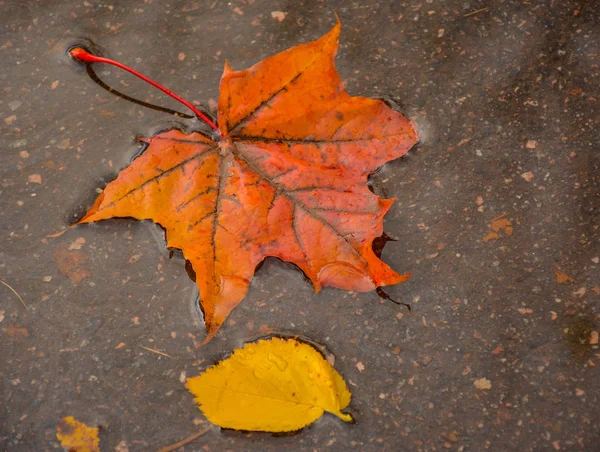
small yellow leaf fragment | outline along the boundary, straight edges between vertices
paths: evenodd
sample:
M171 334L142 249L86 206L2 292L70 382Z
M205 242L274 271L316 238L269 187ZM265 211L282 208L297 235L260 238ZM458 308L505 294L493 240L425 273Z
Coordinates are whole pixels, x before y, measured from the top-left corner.
M475 387L480 390L487 389L491 389L492 385L491 386L491 381L485 378L479 378L481 379L476 379L474 382Z
M70 452L100 452L99 443L99 428L90 427L83 423L78 421L73 416L68 416L61 419L57 426L57 438L61 443L62 447Z
M348 422L353 420L351 416L340 411L348 406L351 396L344 380L319 352L311 346L293 339L272 338L254 343L249 343L240 349L236 349L230 357L195 377L187 379L186 387L194 395L199 407L209 421L221 427L249 431L285 432L298 430L312 423L327 411Z

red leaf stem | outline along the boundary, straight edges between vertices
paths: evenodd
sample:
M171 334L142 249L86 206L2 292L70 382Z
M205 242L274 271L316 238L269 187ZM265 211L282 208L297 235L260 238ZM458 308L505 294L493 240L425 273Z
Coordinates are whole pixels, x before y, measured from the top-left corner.
M79 46L70 50L69 53L75 59L85 63L106 63L120 68L136 76L162 91L169 96L173 98L187 107L200 119L210 126L215 131L219 132L218 126L208 117L194 106L193 104L179 96L170 90L135 70L119 62L103 57L95 56Z

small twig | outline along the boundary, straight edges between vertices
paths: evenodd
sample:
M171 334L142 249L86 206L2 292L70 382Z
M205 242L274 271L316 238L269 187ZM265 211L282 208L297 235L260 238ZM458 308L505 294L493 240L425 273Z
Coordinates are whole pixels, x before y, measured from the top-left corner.
M28 307L24 301L16 291L16 290L11 287L10 285L5 282L1 280L0 279L0 283L4 285L12 291L17 297L26 310L28 310Z
M140 347L146 350L163 356L174 359L174 357L170 355L155 349L150 348L143 346Z
M463 17L469 17L477 14L488 10L488 7L486 7L481 9L480 9L469 13L464 15Z
M213 428L213 426L211 425L205 429L190 436L170 446L160 449L159 452L170 452L175 450L185 445L199 437L203 435Z

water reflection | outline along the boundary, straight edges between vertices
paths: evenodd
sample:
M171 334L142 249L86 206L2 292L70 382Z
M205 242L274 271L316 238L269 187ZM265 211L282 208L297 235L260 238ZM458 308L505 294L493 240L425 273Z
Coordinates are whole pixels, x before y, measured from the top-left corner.
M86 70L91 80L110 93L123 99L144 107L163 112L182 118L191 119L195 118L195 116L179 112L165 107L159 106L143 101L136 99L118 91L105 83L100 78L94 70L91 64L86 64Z

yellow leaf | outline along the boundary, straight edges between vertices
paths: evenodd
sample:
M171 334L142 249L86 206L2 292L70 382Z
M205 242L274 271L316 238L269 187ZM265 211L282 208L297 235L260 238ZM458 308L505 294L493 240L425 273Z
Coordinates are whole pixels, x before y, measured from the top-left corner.
M318 351L309 345L293 339L273 338L249 344L240 349L236 349L231 357L208 369L200 375L187 380L186 386L194 395L204 415L213 423L221 427L251 431L285 432L298 430L312 423L327 411L348 422L353 420L352 416L341 412L350 402L351 395L343 379Z
M86 424L78 421L72 416L68 416L61 419L57 426L57 438L61 443L62 447L70 452L99 452L99 437L98 439L99 428L88 427Z

